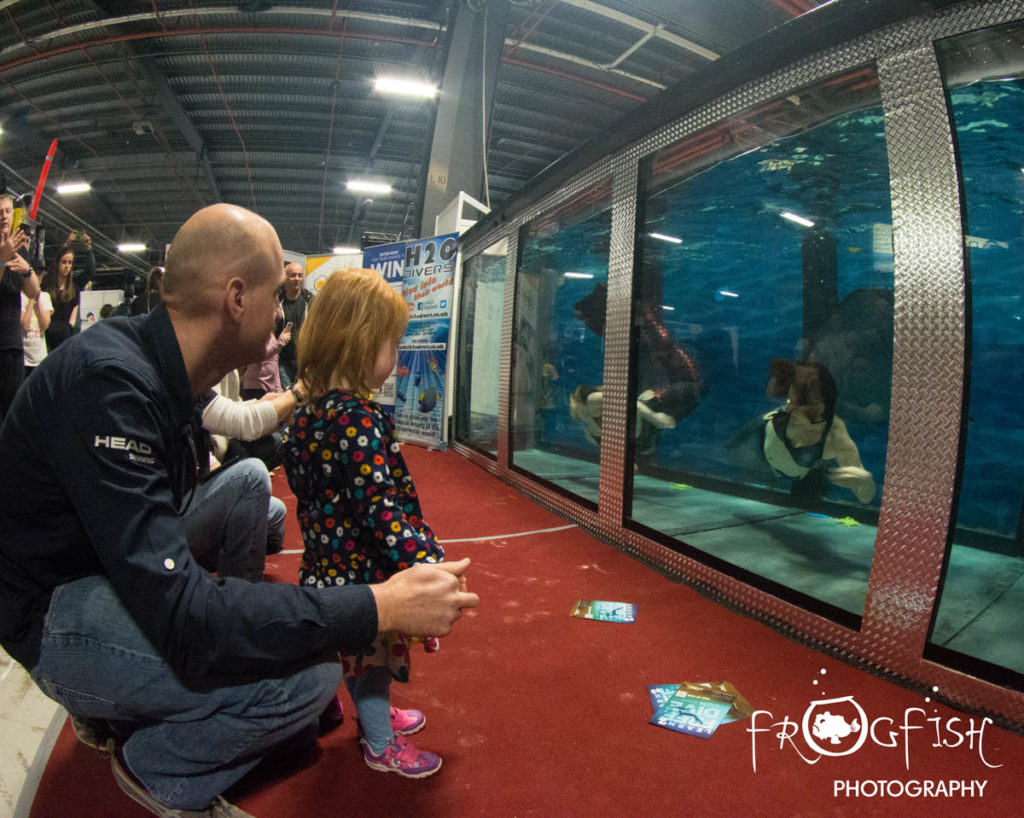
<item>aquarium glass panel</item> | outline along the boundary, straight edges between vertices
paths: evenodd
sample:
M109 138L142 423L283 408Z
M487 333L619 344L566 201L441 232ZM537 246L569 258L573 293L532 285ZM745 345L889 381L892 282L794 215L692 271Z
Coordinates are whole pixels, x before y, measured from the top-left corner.
M963 466L951 549L931 637L932 644L1024 675L1024 426L1024 242L1022 236L1024 169L1024 27L1018 25L975 32L940 42L938 51L946 83L962 178L970 299L969 385Z
M504 238L470 258L463 264L460 303L459 329L455 425L455 439L496 457L498 416L499 384L506 261L508 242Z
M877 77L873 67L865 66L761 105L664 148L646 161L638 217L630 439L634 441L631 519L694 550L696 556L774 591L819 600L821 611L845 621L862 614L874 546L885 459L892 373L893 263L888 165Z
M592 186L555 209L527 223L520 231L516 276L515 337L511 393L512 464L550 482L571 494L596 503L598 495L598 450L591 440L594 430L572 420L569 403L573 390L580 385L600 386L604 373L604 291L608 272L612 190L610 180Z

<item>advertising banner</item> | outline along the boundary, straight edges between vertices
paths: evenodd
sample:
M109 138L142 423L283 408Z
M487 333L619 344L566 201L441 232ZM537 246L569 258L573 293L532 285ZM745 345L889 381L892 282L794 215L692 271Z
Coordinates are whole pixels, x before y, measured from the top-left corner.
M396 244L384 245L368 248L363 251L362 267L377 271L398 293L403 295L404 275L403 277L405 242ZM375 400L395 417L396 405L396 370L391 373L386 381L375 395Z
M397 429L402 439L435 447L444 447L447 397L446 390L449 332L452 312L456 263L457 233L366 249L364 253L364 266L379 271L394 287L399 288L410 307L410 322L401 342L393 390L393 410ZM381 394L378 399L385 407L388 394Z
M354 254L304 257L303 263L305 275L303 283L303 287L314 295L318 293L324 282L332 273L338 270L363 267L363 258L361 253Z

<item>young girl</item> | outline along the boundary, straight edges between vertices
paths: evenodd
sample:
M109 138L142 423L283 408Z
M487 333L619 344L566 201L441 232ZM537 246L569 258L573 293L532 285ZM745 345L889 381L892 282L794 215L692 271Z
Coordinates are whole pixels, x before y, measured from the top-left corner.
M45 339L45 333L49 325L53 311L53 307L50 296L45 290L41 290L35 298L30 299L22 292L21 297L21 326L23 333L24 365L26 378L40 364L47 354Z
M95 260L88 234L83 234L82 241L84 249L85 264L81 276L76 276L73 272L75 257L75 251L70 242L62 246L58 251L53 268L47 278L45 288L49 294L53 308L52 318L45 334L47 348L51 352L62 342L78 331L79 325L80 289L92 280L95 269Z
M300 582L320 587L353 583L378 583L416 562L440 562L445 554L428 525L422 520L419 501L396 439L393 421L369 395L382 385L395 366L399 341L410 316L404 299L375 271L360 269L334 272L312 303L297 342L298 374L312 398L298 409L285 435L284 455L288 482L298 501L297 508L305 548L300 567ZM438 755L417 750L405 737L422 729L426 719L420 711L391 708L389 690L392 678L405 683L409 675L410 634L386 633L359 655L342 657L344 679L357 709L364 759L370 767L412 778L423 778L437 772L442 763ZM436 648L436 640L427 639L428 650Z

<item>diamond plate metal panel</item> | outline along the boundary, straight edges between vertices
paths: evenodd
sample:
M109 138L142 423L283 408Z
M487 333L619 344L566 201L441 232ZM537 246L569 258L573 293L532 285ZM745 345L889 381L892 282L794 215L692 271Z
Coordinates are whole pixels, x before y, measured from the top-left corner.
M497 462L507 470L510 464L511 453L509 439L511 402L510 395L512 337L514 329L515 266L518 255L518 230L511 230L506 233L508 240L502 326L501 357L499 368L499 406L498 429Z
M957 464L964 365L966 311L958 182L942 83L934 50L930 42L879 61L893 209L894 277L894 346L892 406L883 508L862 628L865 652L885 667L905 669L918 663L928 631L946 544Z
M600 475L598 513L605 527L618 528L623 520L623 480L626 473L630 344L632 307L633 266L638 165L636 158L621 157L616 163L613 180L613 204L608 281L608 302L606 323L604 381L606 398L602 419L602 443L600 455Z

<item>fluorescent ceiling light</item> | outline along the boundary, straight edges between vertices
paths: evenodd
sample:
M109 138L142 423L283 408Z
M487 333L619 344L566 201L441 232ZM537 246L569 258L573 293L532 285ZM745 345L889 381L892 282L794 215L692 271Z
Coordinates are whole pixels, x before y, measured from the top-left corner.
M422 98L432 98L436 96L438 89L432 84L423 81L390 77L377 77L374 84L375 90L387 93Z
M815 222L812 221L805 218L789 212L784 212L779 215L783 218L808 228L815 226Z
M146 251L147 247L144 243L130 243L117 244L117 251L125 253Z
M387 184L358 180L351 180L346 183L347 190L358 192L387 193L391 193L391 186Z
M577 272L565 272L564 277L584 279L591 279L594 277L593 274L589 274Z
M86 182L81 182L77 183L71 183L58 185L56 189L58 194L67 195L88 192L91 188L90 184Z
M660 240L676 244L681 244L683 240L680 238L663 234L653 232L648 234L649 237Z
M662 309L668 311L674 311L675 307L670 306L666 305L662 305Z
M333 253L339 255L360 253L362 252L359 248L353 247L339 246L333 248Z
M720 288L717 292L718 295L724 297L739 298L738 293L724 289L725 288Z

